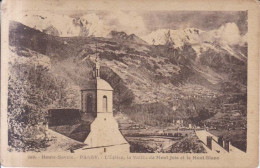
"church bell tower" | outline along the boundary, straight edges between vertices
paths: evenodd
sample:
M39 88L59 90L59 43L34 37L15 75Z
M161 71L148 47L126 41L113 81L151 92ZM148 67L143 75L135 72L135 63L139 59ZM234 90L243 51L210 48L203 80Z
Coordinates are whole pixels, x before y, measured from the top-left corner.
M87 121L91 118L90 132L88 136L84 142L87 144L87 148L89 148L106 152L120 151L124 153L130 153L130 146L123 136L119 130L117 121L113 118L113 89L109 83L104 80L100 78L100 65L96 58L96 63L94 69L95 79L87 83L86 87L81 90L82 103L82 107L83 115L84 113L86 118L82 119Z

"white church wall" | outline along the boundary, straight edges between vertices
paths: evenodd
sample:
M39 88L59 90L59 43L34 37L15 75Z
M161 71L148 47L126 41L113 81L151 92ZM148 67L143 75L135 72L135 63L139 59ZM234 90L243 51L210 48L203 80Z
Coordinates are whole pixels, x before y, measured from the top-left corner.
M101 116L97 117L91 125L91 129L90 133L84 143L85 143L91 148L105 146L110 146L126 144L128 143L122 135L118 128L118 124L112 115L108 116L109 115L104 115L104 113L102 113L103 116L107 116L105 119L102 117Z

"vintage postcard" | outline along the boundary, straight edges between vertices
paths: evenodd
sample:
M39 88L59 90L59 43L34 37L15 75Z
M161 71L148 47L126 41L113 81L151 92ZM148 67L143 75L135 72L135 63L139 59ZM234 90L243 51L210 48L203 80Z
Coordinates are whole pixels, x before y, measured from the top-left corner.
M2 5L2 44L1 77L1 163L5 166L100 167L256 167L258 163L258 152L259 52L259 9L258 2L253 0L216 0L185 0L181 1L173 0L140 0L107 0L95 1L85 0L72 1L64 0L5 0Z

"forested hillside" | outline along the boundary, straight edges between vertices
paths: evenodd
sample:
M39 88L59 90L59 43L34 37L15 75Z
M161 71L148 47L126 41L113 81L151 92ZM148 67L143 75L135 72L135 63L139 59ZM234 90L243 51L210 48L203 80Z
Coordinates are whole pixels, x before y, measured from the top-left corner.
M21 124L26 129L31 129L43 121L47 109L51 107L58 108L80 108L80 87L92 77L92 71L96 54L99 58L101 66L101 77L109 82L114 89L114 113L124 113L133 120L142 124L154 126L167 126L176 118L188 119L197 124L211 118L220 113L229 117L229 112L222 108L224 104L239 95L243 99L240 99L238 112L241 118L246 118L246 102L247 60L246 56L247 50L247 44L240 46L236 45L227 47L213 42L203 42L198 53L198 46L185 39L177 48L173 36L165 34L165 44L151 45L135 35L128 35L123 32L111 32L107 38L95 37L60 37L44 33L17 22L10 22L10 51L12 59L9 64L9 96L10 136L20 140L24 143L30 143L25 138L30 139L30 135L23 136L25 140L19 137L28 130L13 130L16 124ZM43 135L39 131L39 138L46 140ZM15 146L19 146L18 142L8 142ZM231 108L237 108L238 104L233 104ZM189 34L198 33L192 29ZM40 144L32 144L38 146Z

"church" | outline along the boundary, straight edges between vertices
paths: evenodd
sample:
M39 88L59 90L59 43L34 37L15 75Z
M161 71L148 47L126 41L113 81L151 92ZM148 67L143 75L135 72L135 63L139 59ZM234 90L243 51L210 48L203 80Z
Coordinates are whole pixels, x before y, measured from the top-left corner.
M95 80L89 83L86 87L82 88L81 93L81 109L83 113L82 119L88 121L93 120L90 126L90 132L88 136L84 142L88 146L79 150L93 149L106 152L112 152L114 151L126 153L130 152L130 146L123 136L119 130L117 121L113 118L113 88L104 80L100 78L100 66L98 62L96 62L95 71Z
M73 139L83 142L86 144L83 148L73 150L74 153L108 153L130 153L130 146L119 130L118 124L113 115L113 89L108 82L100 78L100 67L99 62L96 61L96 63L93 74L94 74L94 79L89 80L85 85L81 87L81 110L69 109L49 109L49 116L50 120L49 124L49 128L55 131ZM63 125L67 125L65 130ZM78 121L82 124L79 124L77 125ZM62 123L57 125L57 122ZM70 126L68 129L68 124Z

